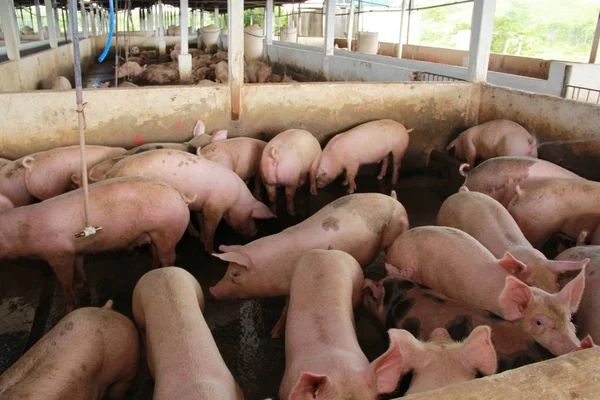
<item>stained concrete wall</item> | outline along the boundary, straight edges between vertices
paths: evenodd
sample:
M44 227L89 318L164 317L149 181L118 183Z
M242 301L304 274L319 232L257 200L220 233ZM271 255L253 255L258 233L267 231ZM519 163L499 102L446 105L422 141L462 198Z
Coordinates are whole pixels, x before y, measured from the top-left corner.
M73 67L73 45L69 43L54 49L50 49L37 53L23 57L19 60L0 63L0 92L11 92L35 90L39 88L40 82L45 79L51 79L60 75L67 77L73 85L74 72ZM96 55L93 43L93 39L85 39L80 41L80 48L82 67L84 72L93 61L92 58Z
M401 84L330 83L280 84L244 85L242 89L242 112L240 121L230 122L229 94L227 86L205 87L144 87L129 89L84 89L85 112L87 124L86 143L131 147L141 142L189 140L195 121L202 118L208 130L229 129L232 136L257 136L264 134L268 137L291 127L307 128L323 143L335 134L367 121L382 118L393 118L416 130L411 133L411 145L404 164L408 169L425 168L425 149L444 146L451 135L473 124L477 110L471 107L472 92L476 87L467 83L453 83L445 85L422 83ZM74 90L61 92L44 92L0 94L0 119L4 121L0 126L0 157L14 159L33 152L78 143L78 129Z
M596 348L579 351L550 360L533 364L488 377L446 387L441 389L408 396L401 398L408 400L442 399L447 400L469 400L473 399L502 400L508 399L517 400L576 399L598 399L600 374L600 348Z

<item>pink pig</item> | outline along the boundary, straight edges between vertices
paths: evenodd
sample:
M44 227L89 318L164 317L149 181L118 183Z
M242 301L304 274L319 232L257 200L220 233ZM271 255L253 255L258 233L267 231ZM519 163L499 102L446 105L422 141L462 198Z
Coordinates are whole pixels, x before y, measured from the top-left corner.
M154 265L168 266L175 261L175 246L183 235L189 222L189 211L186 200L179 191L161 181L145 178L135 177L106 180L89 186L90 211L90 224L104 228L92 236L78 238L74 236L84 228L83 194L81 189L66 193L36 204L26 206L0 213L0 258L9 259L24 257L43 259L48 262L56 274L64 295L67 313L72 310L75 298L72 286L74 271L81 280L85 281L82 255L128 248L151 243L153 248Z
M600 244L600 210L598 202L600 195L600 183L586 180L558 180L558 179L534 185L521 190L520 186L515 187L517 193L510 201L507 208L523 232L528 241L535 247L539 249L556 233L561 233L584 243L588 236L592 244Z
M441 227L419 227L407 231L396 240L388 252L386 260L386 268L390 271L399 273L402 277L427 286L449 297L494 313L509 321L515 321L521 329L532 336L536 341L555 355L561 355L580 348L581 344L575 334L575 327L570 321L572 314L576 312L585 286L584 268L578 276L558 293L550 294L540 289L530 287L508 273L517 262L511 256L498 260L482 245L469 235L455 228Z
M290 215L295 215L294 202L295 191L308 180L311 171L316 172L316 166L322 150L317 139L309 131L298 129L290 129L280 133L270 140L264 149L261 159L260 167L262 179L267 189L273 213L275 211L277 194L276 190L277 186L284 186L287 200L287 210Z
M346 195L329 204L304 221L279 233L261 238L243 246L219 246L224 253L212 255L230 263L224 277L209 291L218 299L239 299L282 296L289 295L290 280L299 258L306 252L312 249L324 249L331 248L349 253L364 267L370 265L381 251L391 245L395 239L410 226L405 209L394 197L373 193Z
M79 181L81 174L81 159L79 146L67 146L46 151L27 156L22 159L22 164L25 168L25 183L30 194L36 198L41 200L45 200L56 196L66 192L72 188L71 184L73 179ZM126 152L125 148L87 145L85 146L87 167L90 168L97 164L113 157L119 156Z
M575 261L550 261L542 253L531 246L510 214L502 205L491 197L481 193L471 192L467 189L451 196L443 203L437 217L437 225L458 228L467 233L477 240L492 253L494 257L501 258L506 255L513 256L521 263L512 263L507 272L515 276L530 286L535 286L550 293L554 293L558 291L557 279L560 273L575 270L579 270L586 266L590 259Z
M127 157L117 163L107 174L108 178L128 176L144 176L160 179L173 186L179 190L193 201L189 204L190 209L202 214L198 218L205 250L209 252L213 251L213 244L214 234L219 223L222 218L235 229L245 235L252 236L256 234L255 218L262 219L275 217L264 204L254 198L242 180L232 171L216 163L189 153L173 150L162 149L149 151Z
M522 189L538 183L556 179L584 179L570 171L554 163L536 158L504 156L492 158L483 162L473 169L467 172L468 164L461 165L460 173L466 177L463 186L472 191L480 192L489 195L506 207L511 199L516 193L515 188L518 184Z
M442 387L475 379L478 372L487 375L495 374L497 367L497 360L496 353L491 341L491 331L490 326L477 326L463 342L454 342L446 329L438 328L433 331L428 342L423 342L417 339L409 331L398 329L392 329L388 330L391 342L390 346L397 346L400 351L402 360L402 376L412 371L413 375L407 394L413 394L437 389Z
M25 184L25 169L22 164L22 158L8 163L0 169L0 212L6 210L30 204L35 200L29 192Z
M279 398L292 400L311 399L328 400L347 399L376 400L379 394L393 392L398 382L402 365L399 348L394 346L370 364L360 348L355 331L353 306L360 302L363 276L360 266L350 255L340 251L313 250L304 254L299 261L292 278L285 348L286 362L284 377L279 390Z
M490 121L470 128L463 132L446 147L446 151L455 148L455 158L467 161L473 167L478 157L485 159L501 156L527 156L537 158L537 142L526 129L513 121L502 119Z
M210 160L218 163L232 170L245 182L254 177L254 196L259 199L262 182L260 172L261 157L267 143L261 140L251 138L239 137L217 142L209 145L198 150L198 155Z
M361 165L382 162L382 167L377 179L382 179L387 171L389 155L392 154L393 166L392 185L397 182L402 159L409 145L409 134L413 129L408 130L401 124L392 120L384 119L365 123L333 137L324 149L315 170L311 171L311 192L316 195L316 187L322 188L329 184L345 171L346 177L344 184L348 184L348 193L353 193L356 189L355 178Z
M218 399L230 400L243 399L243 395L234 378L224 362L202 313L204 308L204 298L202 290L198 282L189 272L177 267L168 267L149 271L137 283L133 293L132 310L134 318L145 342L149 371L155 381L154 399L178 399L189 398L209 400Z
M110 299L103 308L89 307L79 309L69 314L62 319L15 363L0 376L0 399L122 399L137 374L140 352L138 333L133 323L126 317L112 310L112 303Z

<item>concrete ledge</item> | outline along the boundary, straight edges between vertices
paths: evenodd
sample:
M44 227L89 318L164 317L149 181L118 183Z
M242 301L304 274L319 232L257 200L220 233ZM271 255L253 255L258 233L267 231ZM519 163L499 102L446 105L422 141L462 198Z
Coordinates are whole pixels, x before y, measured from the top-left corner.
M454 400L482 399L489 400L518 400L593 399L597 399L600 395L600 347L576 352L550 360L533 364L488 377L436 390L408 396L401 398L408 400L433 399Z

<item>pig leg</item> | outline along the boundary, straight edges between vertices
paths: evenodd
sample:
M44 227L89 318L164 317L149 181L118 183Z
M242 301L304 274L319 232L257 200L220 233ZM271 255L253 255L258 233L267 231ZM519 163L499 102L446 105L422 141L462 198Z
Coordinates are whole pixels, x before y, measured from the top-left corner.
M287 210L289 215L295 216L294 199L295 193L297 189L297 186L293 185L294 186L286 186L285 191L287 206Z
M152 245L154 256L154 264L157 264L157 267L165 267L172 266L175 262L176 258L175 247L177 243L177 238L172 237L171 233L168 233L164 235L159 234L152 236Z
M399 172L401 165L401 161L404 154L400 153L401 154L393 154L393 172L391 184L396 184L398 180L399 176Z
M206 252L211 253L215 250L213 245L214 239L214 235L217 227L224 213L224 211L211 204L206 204L203 208L202 215L203 213L204 227L203 225L204 233L204 247Z
M378 179L380 180L384 178L386 174L388 166L389 159L389 155L387 155L381 160L382 164L381 171L377 178Z
M266 184L265 184L268 194L269 201L271 205L270 208L273 213L276 213L277 190L277 189L276 185Z
M259 201L261 200L262 178L261 180L260 174L256 174L254 178L254 197Z
M476 149L472 140L467 140L466 143L466 147L464 151L464 157L469 165L473 168L475 166L475 162L477 158L477 153Z
M74 287L75 289L79 289L83 287L86 281L86 277L85 272L83 266L83 256L79 254L76 258L75 269L75 282Z
M348 194L351 194L355 192L356 188L356 184L355 179L358 172L359 166L358 164L354 165L350 165L346 167L346 178L348 182Z
M271 338L279 338L285 331L287 316L289 305L289 297L286 298L286 303L283 309L280 317L278 321L271 331Z
M65 301L65 310L67 314L72 311L75 303L75 295L73 289L73 283L75 264L75 257L73 254L63 253L64 254L55 255L47 259L48 262L54 271L61 287Z

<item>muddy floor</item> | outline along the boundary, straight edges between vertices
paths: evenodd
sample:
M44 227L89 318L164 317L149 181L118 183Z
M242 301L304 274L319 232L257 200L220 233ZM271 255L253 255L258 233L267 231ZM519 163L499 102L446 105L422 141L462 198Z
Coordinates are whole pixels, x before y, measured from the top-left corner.
M270 331L277 321L284 304L284 298L279 298L230 302L217 302L208 295L208 287L214 285L224 274L227 265L205 253L198 239L186 235L177 247L177 265L189 271L198 279L207 297L205 317L221 353L248 400L271 398L275 399L284 370L284 339L270 339ZM61 292L51 268L44 262L28 260L0 263L0 374L13 363L63 316L64 304ZM85 287L77 292L80 306L101 306L109 299L114 299L114 309L131 318L131 297L136 282L151 267L151 255L149 249L144 247L131 252L105 253L85 257L85 269L88 279ZM393 187L409 215L411 226L434 224L437 212L443 200L456 191L457 186L446 179L425 175L404 177ZM283 192L278 195L278 220L258 221L259 237L275 233L308 217L327 204L346 193L339 180L314 196L310 195L306 186L296 194L296 218L286 215ZM384 337L370 321L364 310L358 308L356 314L359 340L366 355L372 360L383 352L387 344ZM148 399L152 398L153 384L146 363L142 358L138 375L126 398L131 399ZM390 193L392 187L389 180L378 181L373 177L362 176L357 180L358 192L373 192ZM226 244L242 244L251 240L238 235L223 223L218 227L215 245ZM384 276L383 254L365 272L366 278L379 279Z

